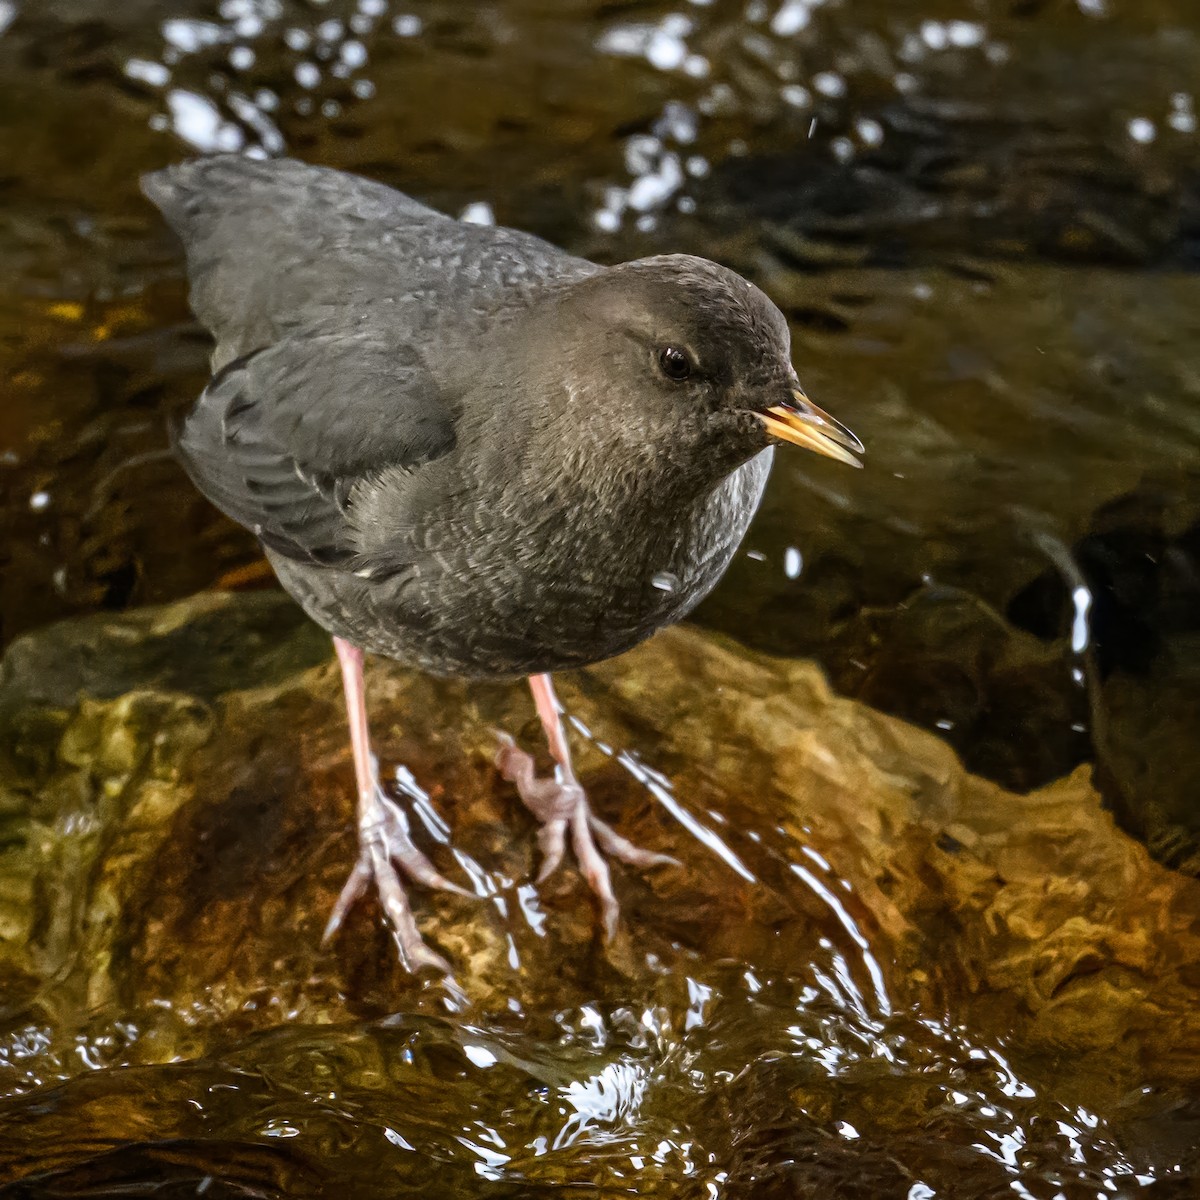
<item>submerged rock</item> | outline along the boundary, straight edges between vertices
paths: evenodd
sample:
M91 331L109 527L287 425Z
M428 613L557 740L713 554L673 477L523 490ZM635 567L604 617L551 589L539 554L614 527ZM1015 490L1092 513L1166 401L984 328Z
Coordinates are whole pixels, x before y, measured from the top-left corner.
M440 1170L432 1195L472 1195L490 1180L549 1187L588 1177L603 1195L636 1185L642 1194L761 1195L756 1179L833 1196L883 1194L919 1179L957 1196L983 1195L1014 1178L1058 1179L1080 1145L1087 1180L1187 1169L1190 1151L1146 1130L1200 1076L1200 883L1160 866L1104 812L1084 770L1023 797L968 774L937 738L832 692L813 664L769 659L688 627L669 631L628 656L562 679L584 779L598 808L632 837L683 862L644 879L619 873L623 928L612 946L598 940L588 892L571 869L534 889L533 829L492 764L496 726L533 738L535 726L523 688L445 683L377 662L367 676L378 750L438 865L477 891L480 901L415 892L422 929L457 965L461 990L401 972L375 904L361 903L332 948L319 947L322 925L354 856L351 771L337 676L325 638L278 593L202 596L167 607L52 626L12 645L0 671L0 1100L0 1181L53 1179L63 1195L150 1178L221 1183L219 1194L321 1195L330 1170L372 1196ZM1002 1136L1019 1138L1028 1153L1009 1164L980 1148ZM163 1158L162 1138L191 1148Z

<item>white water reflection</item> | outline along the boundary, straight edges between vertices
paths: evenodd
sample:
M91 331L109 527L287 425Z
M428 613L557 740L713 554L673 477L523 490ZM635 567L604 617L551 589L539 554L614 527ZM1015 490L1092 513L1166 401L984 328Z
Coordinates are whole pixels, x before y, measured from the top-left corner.
M798 877L828 906L852 940L860 949L863 962L870 977L875 991L875 999L880 1011L885 1015L891 1014L891 1005L882 971L865 937L838 897L804 866L794 863L789 868ZM861 1007L861 997L850 980L846 979L844 983L856 998L856 1006Z
M561 1090L560 1097L574 1110L555 1138L552 1149L558 1150L570 1145L582 1135L598 1126L629 1122L636 1116L646 1091L647 1079L644 1066L628 1062L614 1062L606 1065L598 1072L584 1079L571 1082Z
M642 763L635 755L627 751L620 751L615 758L630 774L647 788L669 814L673 817L694 837L749 883L758 883L757 879L732 849L711 829L699 822L672 794L670 782L665 776Z

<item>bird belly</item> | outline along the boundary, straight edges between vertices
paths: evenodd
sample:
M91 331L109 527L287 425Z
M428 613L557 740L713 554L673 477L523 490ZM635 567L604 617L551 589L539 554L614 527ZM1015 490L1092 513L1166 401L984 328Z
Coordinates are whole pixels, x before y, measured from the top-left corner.
M440 675L470 678L508 678L580 667L623 653L667 625L682 619L716 585L739 545L762 494L770 464L769 451L739 469L698 505L644 537L629 538L621 521L564 523L559 537L538 539L539 556L530 558L518 532L512 545L467 546L417 561L412 570L384 580L367 580L340 570L298 563L267 551L282 585L320 626L364 649Z

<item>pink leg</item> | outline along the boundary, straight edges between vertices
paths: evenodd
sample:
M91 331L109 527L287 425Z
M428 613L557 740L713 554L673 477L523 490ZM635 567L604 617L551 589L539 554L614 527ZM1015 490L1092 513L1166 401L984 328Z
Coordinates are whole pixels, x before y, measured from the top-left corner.
M521 799L543 825L537 838L544 857L537 881L542 882L560 865L565 849L565 834L570 829L572 847L584 877L600 902L603 926L609 939L614 936L620 907L612 890L610 871L601 852L640 868L676 863L671 857L640 849L590 812L585 793L575 777L559 707L549 673L529 677L530 687L551 753L557 765L554 778L537 778L532 757L517 748L508 735L502 735L497 763L503 775L516 784Z
M342 639L333 638L342 674L352 747L358 798L357 803L360 855L334 907L324 933L323 942L328 942L339 930L347 913L373 879L404 965L413 971L428 966L450 975L449 963L423 942L396 867L415 882L464 895L470 894L442 876L411 840L407 815L382 789L378 780L376 761L371 753L363 676L363 651Z

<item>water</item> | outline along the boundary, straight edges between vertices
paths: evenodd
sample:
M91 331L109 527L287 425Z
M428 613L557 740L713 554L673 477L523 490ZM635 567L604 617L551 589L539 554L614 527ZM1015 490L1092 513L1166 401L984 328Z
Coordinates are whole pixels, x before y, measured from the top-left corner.
M479 4L239 0L110 5L0 0L0 379L0 620L5 643L60 616L128 610L214 586L265 582L255 543L204 504L163 451L165 421L203 386L208 345L188 315L178 249L136 190L136 174L200 150L287 151L383 178L450 212L523 226L602 261L678 249L715 256L757 280L790 316L803 386L868 444L867 471L781 454L763 511L726 581L697 615L701 625L778 656L816 656L839 692L937 732L973 770L1013 790L1037 788L1091 763L1108 807L1170 873L1130 858L1048 857L1018 827L1048 818L1004 800L994 862L1001 878L1051 879L1066 913L1106 870L1119 881L1086 912L1109 946L1095 962L1054 924L1004 966L1027 913L994 905L975 944L967 916L989 878L905 908L924 859L907 824L859 847L833 799L820 827L821 793L772 783L781 754L746 726L747 760L721 729L732 717L683 659L679 694L640 725L577 693L569 708L601 744L592 789L627 829L658 814L694 879L637 891L627 918L640 941L615 968L580 929L554 941L569 905L519 893L532 863L509 856L480 772L396 735L389 746L433 795L506 910L482 920L505 948L464 1014L370 962L371 941L348 977L317 957L313 933L256 932L244 978L217 951L252 908L174 922L179 954L138 927L131 944L169 957L179 978L134 955L117 996L72 987L69 929L33 988L12 977L1 1041L0 1179L11 1195L39 1194L27 1173L56 1169L61 1194L118 1194L152 1178L165 1195L319 1194L324 1189L530 1195L567 1186L592 1194L910 1196L1185 1194L1196 1167L1194 1042L1175 1018L1039 1036L1027 1013L1065 1005L1069 982L1103 970L1168 1015L1187 1010L1188 968L1150 963L1145 938L1170 946L1197 918L1185 877L1200 873L1195 805L1200 529L1196 19L1187 1L1023 3ZM1161 925L1119 879L1180 891ZM313 801L281 747L272 762L297 791L296 829ZM326 908L292 880L271 913ZM221 835L254 866L259 841L232 825ZM335 754L340 730L320 708L308 713ZM1151 1051L1175 1040L1180 1066ZM428 711L463 699L430 693ZM343 845L322 866L350 865Z

